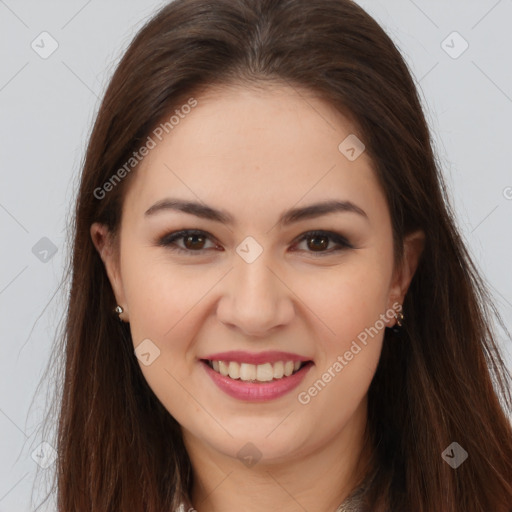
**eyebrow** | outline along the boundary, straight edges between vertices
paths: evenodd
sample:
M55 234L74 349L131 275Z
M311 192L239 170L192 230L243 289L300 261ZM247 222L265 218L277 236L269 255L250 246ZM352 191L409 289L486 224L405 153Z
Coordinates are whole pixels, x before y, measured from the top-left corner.
M290 209L284 212L278 220L278 224L284 226L304 220L318 217L332 213L339 212L350 212L358 214L367 220L369 220L365 211L353 203L347 200L331 200L313 204L303 207ZM187 213L201 218L226 224L233 225L235 221L233 216L225 211L216 209L204 204L195 202L172 198L166 198L157 202L153 205L145 212L145 216L150 216L159 212L170 211L177 211Z

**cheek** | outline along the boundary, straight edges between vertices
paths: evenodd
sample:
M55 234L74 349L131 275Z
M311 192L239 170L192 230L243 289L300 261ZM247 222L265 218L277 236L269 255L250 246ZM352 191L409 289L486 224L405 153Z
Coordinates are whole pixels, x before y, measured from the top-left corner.
M151 249L138 248L132 251L126 250L126 255L122 261L123 283L126 300L129 305L129 315L130 327L134 348L142 353L149 353L149 364L139 357L138 362L146 382L166 408L180 423L185 423L190 418L200 416L201 411L197 402L191 399L186 382L190 382L197 364L189 348L200 322L196 315L197 311L194 307L212 285L206 277L204 281L193 274L192 267L180 268L171 265L161 257L155 258ZM138 348L145 346L144 351Z
M192 266L182 267L173 266L160 255L154 256L155 249L138 248L130 252L126 251L127 255L122 262L123 283L126 300L129 305L129 315L134 344L138 343L141 339L153 337L160 340L170 336L172 332L180 327L180 322L201 298L210 286L207 281L199 280L192 270Z
M382 334L364 336L365 330L373 326L381 313L385 313L388 276L384 265L373 254L362 254L334 267L310 268L308 273L297 269L284 272L281 276L294 293L282 289L281 293L289 293L288 300L297 301L297 312L293 321L296 325L305 326L312 345L317 367L295 393L295 406L309 418L324 416L327 409L332 417L332 428L348 420L364 396L373 377L380 355ZM224 275L226 268L204 268L199 273L197 265L174 265L161 256L154 257L155 250L138 247L130 250L126 247L121 263L126 301L129 304L130 327L135 348L144 340L152 340L161 352L150 366L139 363L144 377L159 399L180 423L185 425L203 414L197 402L190 399L187 382L193 382L196 363L191 345L205 327L208 314L213 312L213 304L219 297L217 294L222 285L219 280ZM309 406L298 399L299 394L309 400ZM220 284L220 288L213 289L216 283Z
M381 267L354 266L348 272L339 272L338 277L325 280L323 289L315 291L308 306L321 318L323 327L316 338L317 348L316 352L317 356L315 372L308 377L298 391L297 398L299 403L309 408L309 414L311 418L320 416L328 410L331 420L331 427L335 430L337 425L343 424L350 418L365 396L376 371L380 357L385 325L380 316L386 313L387 299L387 275Z
M308 307L322 320L314 323L319 326L316 338L318 359L315 373L308 378L300 390L305 392L303 403L315 400L314 408L344 406L334 414L345 415L349 411L353 411L366 392L376 370L380 356L385 324L380 316L387 313L389 273L386 260L376 258L373 253L367 252L364 257L355 258L321 278L316 278L316 286L310 288L315 291L309 294ZM305 293L305 289L297 293Z
M307 297L306 304L322 322L324 338L329 341L329 345L339 348L355 337L367 327L373 326L387 308L389 288L389 277L387 268L383 263L371 262L364 258L354 259L351 262L332 269L323 276L318 275L310 282L303 282L303 286L296 293L301 297Z
M371 251L362 251L337 265L332 267L311 269L307 272L295 270L283 273L281 277L285 282L290 282L294 293L300 299L297 305L297 314L303 317L294 320L305 320L326 341L328 350L341 349L366 328L373 325L387 306L388 278L386 262ZM166 340L173 339L172 350L184 349L187 342L186 338L177 334L191 328L190 319L198 316L201 302L208 303L208 293L224 273L223 269L199 269L195 264L177 266L165 260L165 255L155 256L155 248L129 247L127 242L121 263L125 296L129 307L130 325L135 346L144 339ZM298 300L292 294L288 300Z

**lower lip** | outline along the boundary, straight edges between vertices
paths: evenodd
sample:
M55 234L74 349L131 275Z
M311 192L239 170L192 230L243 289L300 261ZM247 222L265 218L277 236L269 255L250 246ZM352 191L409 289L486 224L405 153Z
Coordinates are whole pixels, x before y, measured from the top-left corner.
M227 394L236 399L253 402L261 402L276 399L290 392L300 384L309 370L313 366L313 362L309 362L298 371L290 376L267 382L252 382L232 379L215 371L204 361L200 361L207 373L216 385Z

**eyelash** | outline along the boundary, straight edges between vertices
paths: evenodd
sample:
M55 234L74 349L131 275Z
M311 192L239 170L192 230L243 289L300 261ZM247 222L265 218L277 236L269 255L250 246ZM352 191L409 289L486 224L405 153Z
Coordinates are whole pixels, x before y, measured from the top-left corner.
M210 239L214 239L210 234L204 231L190 229L169 233L158 240L157 245L165 247L176 252L197 255L203 254L207 249L194 250L186 249L177 246L174 242L187 236L196 235ZM299 243L310 238L317 237L326 237L338 245L337 247L322 251L305 251L314 255L314 257L320 257L344 250L354 248L346 238L339 234L334 232L318 230L305 232L296 243Z

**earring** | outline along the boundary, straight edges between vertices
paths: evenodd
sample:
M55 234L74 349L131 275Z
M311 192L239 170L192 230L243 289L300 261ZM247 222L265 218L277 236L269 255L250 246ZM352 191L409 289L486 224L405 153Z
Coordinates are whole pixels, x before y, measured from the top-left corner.
M404 316L402 312L398 312L398 314L395 313L396 323L396 325L392 327L393 332L395 333L399 333L403 324Z
M124 310L123 309L121 306L117 305L114 311L116 313L119 315L123 313Z

